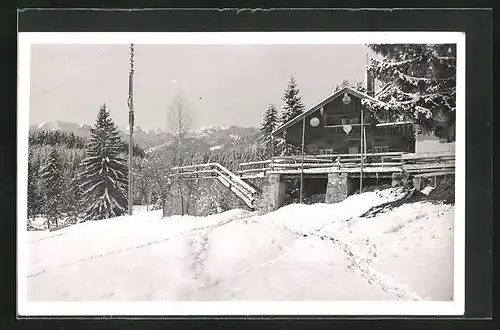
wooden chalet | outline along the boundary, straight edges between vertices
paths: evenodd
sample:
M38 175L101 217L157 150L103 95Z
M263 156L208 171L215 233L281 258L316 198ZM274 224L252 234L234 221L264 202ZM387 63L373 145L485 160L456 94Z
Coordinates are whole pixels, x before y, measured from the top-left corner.
M400 184L404 173L421 178L433 177L436 183L436 176L454 173L454 152L434 154L416 154L416 136L413 124L408 122L383 122L364 106L362 100L367 99L379 102L369 94L362 93L349 87L344 87L295 118L277 128L272 134L276 138L285 140L303 148L304 154L297 156L280 156L261 161L242 163L237 174L233 173L220 164L214 163L193 165L176 168L176 175L186 180L193 179L212 178L218 180L237 195L248 207L253 209L257 191L247 180L265 179L264 189L269 193L264 194L268 200L268 210L275 210L284 204L289 178L300 176L300 198L324 193L326 203L339 202L363 187L383 183ZM367 90L373 90L373 81L367 76ZM420 180L415 180L414 185L420 186Z
M355 90L349 87L344 87L295 118L277 128L272 134L276 138L282 138L297 145L301 145L304 138L305 154L311 155L326 154L360 154L362 144L361 131L364 126L363 147L363 153L368 154L388 152L415 152L415 132L412 124L408 122L395 122L389 123L379 121L362 103L363 99L375 99L367 94ZM304 127L304 136L302 135Z

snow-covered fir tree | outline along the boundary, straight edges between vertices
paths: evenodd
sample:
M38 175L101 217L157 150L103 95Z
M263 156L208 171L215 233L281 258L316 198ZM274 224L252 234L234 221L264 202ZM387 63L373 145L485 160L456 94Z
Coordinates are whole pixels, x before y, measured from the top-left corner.
M296 82L294 77L292 76L286 89L284 93L283 100L285 103L283 107L282 107L280 119L281 124L285 123L299 115L303 112L305 107L302 102L301 98L299 94L299 89Z
M266 110L265 110L263 119L261 125L260 132L266 135L270 135L275 128L277 127L278 121L278 114L276 109L274 105L270 104Z
M358 81L353 87L356 91L360 92L365 93L367 92L366 87L362 81Z
M82 162L82 186L85 202L85 220L96 220L114 217L122 215L127 212L128 198L127 200L128 178L128 170L126 162L120 155L120 150L121 142L117 128L110 116L105 104L99 110L96 122L91 130L91 136L87 146L86 152L87 156Z
M279 155L284 156L294 156L301 155L301 146L289 142L284 139L280 139L277 144L277 148L279 152Z
M352 87L352 84L346 79L344 79L341 83L336 85L335 92L345 87Z
M286 89L283 98L285 104L282 108L280 116L280 125L281 125L291 120L302 113L305 108L302 102L301 98L299 94L299 89L296 82L295 78L292 76L289 81L288 87ZM297 155L297 147L283 139L277 142L277 150L276 152L282 155Z
M39 176L40 163L37 159L33 160L33 153L30 153L28 165L28 194L27 199L28 213L28 217L34 219L35 216L40 213L42 204L42 199L39 182L40 182L40 174Z
M387 120L407 120L417 124L426 132L430 132L437 136L452 142L455 138L454 128L455 124L456 94L456 46L451 44L383 44L369 46L375 53L382 56L381 60L372 58L368 68L371 73L385 85L376 93L375 97L384 103L364 99L363 103L373 110L380 119Z
M29 146L44 145L52 145L50 146L63 145L69 148L78 148L80 149L84 147L87 138L77 136L71 132L69 133L57 130L53 131L40 131L30 132L29 137Z
M43 210L47 219L49 227L52 225L59 226L59 221L62 217L62 200L63 178L61 161L56 148L52 148L45 165L41 170L41 177L43 185L44 201Z
M67 199L68 203L68 212L70 216L73 223L75 223L81 220L84 209L84 198L83 191L81 186L82 182L81 173L81 167L79 166L74 169L74 170L69 182L68 197Z
M263 145L268 155L274 155L275 147L275 141L272 136L272 132L277 128L278 124L278 114L276 109L274 105L271 103L265 111L263 119L261 124L260 133L261 131Z
M363 83L364 82L359 81L356 83L352 83L346 79L344 79L341 83L336 85L335 92L336 92L345 87L349 87L357 91L362 92L366 92L366 89Z

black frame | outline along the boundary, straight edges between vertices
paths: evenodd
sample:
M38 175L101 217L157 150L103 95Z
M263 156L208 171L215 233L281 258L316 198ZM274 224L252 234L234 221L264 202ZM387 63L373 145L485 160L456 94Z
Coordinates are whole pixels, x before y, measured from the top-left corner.
M56 32L72 31L89 32L135 31L139 32L168 31L462 31L466 33L466 109L475 109L466 112L466 175L466 247L466 314L462 317L411 317L411 320L395 317L357 317L305 316L283 317L263 316L176 318L168 318L168 322L152 321L141 323L141 327L158 328L161 324L181 326L180 319L189 319L184 325L197 326L225 322L256 327L261 326L259 320L266 319L267 326L288 327L290 320L297 319L293 324L296 328L343 325L347 328L363 328L368 325L398 328L421 328L424 324L415 320L432 320L437 329L473 328L493 324L484 322L492 316L492 207L492 105L493 47L492 12L488 10L439 9L435 10L422 9L382 10L323 10L319 10L221 11L215 10L103 11L77 10L28 10L19 13L19 32L37 31ZM3 250L9 252L4 265L11 283L5 290L11 302L5 313L7 324L11 324L16 312L14 301L16 294L15 248L16 238L15 198L16 144L6 146L4 153L6 161L1 167L8 173L2 177L2 186L6 188L3 200L9 207L1 232L7 247ZM69 325L75 328L111 325L119 329L137 322L121 317L111 323L93 318L92 325L88 321L63 318L52 320L22 320L17 323L18 327L38 327L63 328ZM12 106L2 123L5 127L1 141L11 141L16 135L16 115ZM473 324L466 322L451 322L449 321L467 319L484 320ZM397 320L381 321L388 318Z

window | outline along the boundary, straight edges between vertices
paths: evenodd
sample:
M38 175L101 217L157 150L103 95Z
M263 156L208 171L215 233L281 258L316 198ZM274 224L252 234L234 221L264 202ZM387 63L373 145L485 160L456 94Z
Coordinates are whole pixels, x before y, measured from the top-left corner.
M350 146L352 147L348 147L348 154L355 154L359 153L358 150L358 146Z
M359 124L359 118L357 117L342 117L341 120L341 125L348 125Z
M389 146L374 146L374 153L378 153L389 152Z
M358 124L360 123L359 118L359 116L341 116L333 114L326 114L325 117L325 125L327 126L342 125L353 125Z
M341 123L337 120L339 120L339 117L335 115L328 114L326 115L325 116L325 125L330 126L334 125L338 125Z

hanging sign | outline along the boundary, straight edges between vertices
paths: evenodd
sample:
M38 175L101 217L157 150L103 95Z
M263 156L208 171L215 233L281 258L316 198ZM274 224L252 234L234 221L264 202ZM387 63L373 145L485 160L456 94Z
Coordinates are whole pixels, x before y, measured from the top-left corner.
M347 105L348 103L349 105L351 101L351 97L348 95L347 91L345 94L344 92L344 98L343 96L342 102Z
M312 119L311 117L310 124L312 127L316 127L320 124L320 120L316 117L313 117Z
M351 131L352 129L352 126L350 125L344 125L343 128L343 129L348 135Z

